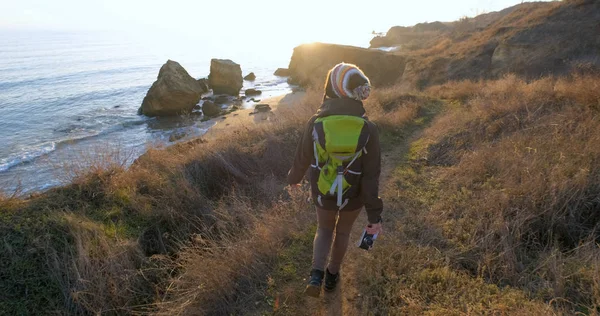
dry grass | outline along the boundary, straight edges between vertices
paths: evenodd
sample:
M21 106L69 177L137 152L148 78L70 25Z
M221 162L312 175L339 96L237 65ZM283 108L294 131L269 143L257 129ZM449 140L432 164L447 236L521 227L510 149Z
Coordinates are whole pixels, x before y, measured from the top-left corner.
M569 310L595 310L600 304L597 290L600 285L594 281L593 275L599 268L596 258L600 252L594 245L598 237L598 197L600 193L600 178L598 160L600 153L595 145L600 139L600 135L597 131L599 90L588 90L600 82L599 77L580 77L556 80L544 79L528 84L513 77L509 77L495 84L489 83L468 102L466 111L472 111L475 118L463 127L466 131L456 126L434 147L436 151L432 161L453 151L454 159L441 178L451 194L445 194L432 210L444 215L446 236L469 254L461 264L472 272L498 283L522 286L547 299L563 298L553 301L558 306L568 305ZM569 267L564 262L571 252L579 253L579 247L588 249L588 253L577 256L589 258Z
M514 73L532 80L549 75L566 75L574 71L597 72L599 65L596 52L600 44L595 37L595 29L600 7L598 2L590 1L555 1L553 2L536 2L520 4L497 16L494 22L482 28L478 27L467 28L459 32L442 32L418 50L402 49L394 53L407 58L408 71L402 76L408 89L420 89L446 83L450 81L492 79L496 79L508 73ZM469 20L454 23L455 27ZM502 54L507 51L508 57Z
M221 282L222 293L234 288L244 294L244 283L235 276L235 265L276 255L267 243L261 254L259 244L271 240L276 244L292 226L274 227L263 216L281 216L300 211L296 208L287 209L291 198L282 189L301 128L320 103L321 92L313 92L293 108L278 110L270 123L236 128L210 142L199 140L161 150L151 150L128 169L109 159L103 159L83 174L79 168L71 168L73 184L24 200L8 197L1 197L0 233L4 241L0 247L3 254L0 267L2 281L0 310L28 313L42 308L49 313L138 313L169 309L184 311L189 304L182 302L199 284L208 282L194 277L211 276L215 282L211 286L212 290ZM205 309L208 313L229 310L234 293L214 298ZM219 257L232 264L231 269L217 269ZM256 284L261 284L266 276L246 275ZM244 251L238 250L253 239L256 246ZM206 254L206 248L215 249L209 260ZM209 298L202 288L196 295ZM232 250L228 253L218 251L224 247ZM200 249L197 245L198 239L205 242ZM191 304L195 306L208 300L200 300ZM250 271L241 269L242 276ZM201 258L204 265L194 261Z
M346 298L358 310L378 314L588 314L598 314L600 303L600 254L599 243L600 150L590 144L598 143L599 77L578 75L570 78L547 78L529 82L512 75L496 81L453 82L412 95L401 94L397 88L377 89L366 104L369 116L380 127L385 166L382 192L386 205L386 230L375 251L351 256L352 282L363 296ZM112 162L78 176L73 184L25 200L0 196L0 272L0 310L22 315L40 310L48 313L159 314L243 314L252 313L305 314L307 301L297 294L309 265L314 219L305 193L282 190L301 128L322 100L320 90L313 90L296 106L278 109L270 123L239 126L211 141L199 140L149 152L128 169Z
M242 231L238 231L232 227L223 228L228 234L219 238L208 236L196 236L194 244L183 249L178 260L183 272L172 279L163 302L158 305L159 309L158 314L172 315L177 314L243 314L255 310L267 308L269 303L265 294L268 284L268 280L278 262L278 255L286 244L286 240L295 233L305 230L312 219L308 219L310 206L307 202L307 196L303 194L292 194L286 203L280 202L267 209L262 206L249 208L248 202L237 201L225 209L216 209L221 225L229 225L240 221L239 216L247 217L242 220L247 227Z
M402 211L395 215L397 230L390 233L394 243L381 247L362 281L369 289L366 306L380 313L401 314L441 313L485 313L570 314L579 313L596 315L600 312L599 241L600 152L594 144L600 141L598 104L600 76L578 76L558 79L550 78L527 82L512 75L497 81L452 83L428 89L428 93L449 99L447 108L413 143L406 157L408 163L399 166L394 175L395 185L387 189L388 207Z

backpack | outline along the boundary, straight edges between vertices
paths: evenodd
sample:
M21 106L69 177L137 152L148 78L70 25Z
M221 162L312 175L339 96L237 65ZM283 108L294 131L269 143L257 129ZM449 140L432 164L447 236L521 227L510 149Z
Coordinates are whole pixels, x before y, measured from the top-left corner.
M322 198L332 199L336 197L339 210L343 209L351 197L356 196L361 173L361 163L357 163L363 154L367 154L366 146L369 139L369 131L366 119L361 117L345 115L333 115L316 119L313 126L314 154L314 164L311 165L318 174L316 184L318 189L317 202L323 207Z

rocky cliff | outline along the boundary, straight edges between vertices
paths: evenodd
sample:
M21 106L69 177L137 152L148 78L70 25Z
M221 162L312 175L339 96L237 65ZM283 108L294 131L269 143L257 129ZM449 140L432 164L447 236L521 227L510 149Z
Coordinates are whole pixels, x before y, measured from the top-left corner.
M370 41L371 48L400 46L405 50L409 50L423 48L436 44L440 39L445 38L460 37L473 32L482 30L521 7L521 4L495 12L482 14L472 18L464 17L457 21L451 22L441 22L439 21L427 23L419 23L411 27L397 26L391 27L384 36L377 36Z
M299 46L295 48L289 65L290 82L305 85L312 83L323 83L328 71L335 65L341 62L352 63L358 65L370 79L374 86L381 86L393 84L402 77L406 58L381 51L373 49L367 49L355 47L320 43L313 43Z
M525 3L501 11L449 23L437 22L417 25L413 27L393 27L385 37L377 37L371 42L372 46L401 46L394 54L406 57L405 68L401 82L406 89L422 88L429 85L438 84L451 80L476 79L493 79L508 73L514 73L529 78L536 78L547 75L562 75L577 71L600 71L600 1L584 0L570 0L572 1Z

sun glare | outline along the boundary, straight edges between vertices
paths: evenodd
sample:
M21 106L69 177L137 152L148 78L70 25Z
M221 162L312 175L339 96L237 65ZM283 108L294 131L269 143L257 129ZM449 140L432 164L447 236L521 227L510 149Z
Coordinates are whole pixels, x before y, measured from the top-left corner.
M500 9L522 2L518 0L482 0L450 1L440 0L418 1L402 1L382 0L368 2L352 0L342 1L327 1L307 0L295 3L266 0L260 0L251 2L230 0L201 2L188 0L174 0L166 4L162 1L120 0L89 1L63 0L48 2L25 0L4 2L0 11L0 28L51 29L73 31L96 30L111 30L150 38L161 33L207 43L205 47L222 44L232 48L237 42L238 48L275 49L279 47L293 47L299 44L318 41L363 46L367 46L372 31L383 32L395 25L413 25L420 22L433 21L452 21L461 17Z

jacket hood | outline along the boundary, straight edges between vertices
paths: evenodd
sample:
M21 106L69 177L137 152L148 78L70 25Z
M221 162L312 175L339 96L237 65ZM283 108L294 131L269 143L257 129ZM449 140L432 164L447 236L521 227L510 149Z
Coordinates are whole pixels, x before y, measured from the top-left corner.
M332 99L326 99L323 103L320 108L317 112L317 117L325 117L333 115L348 115L361 117L365 117L366 112L363 106L362 102L354 99L346 98L336 98Z

